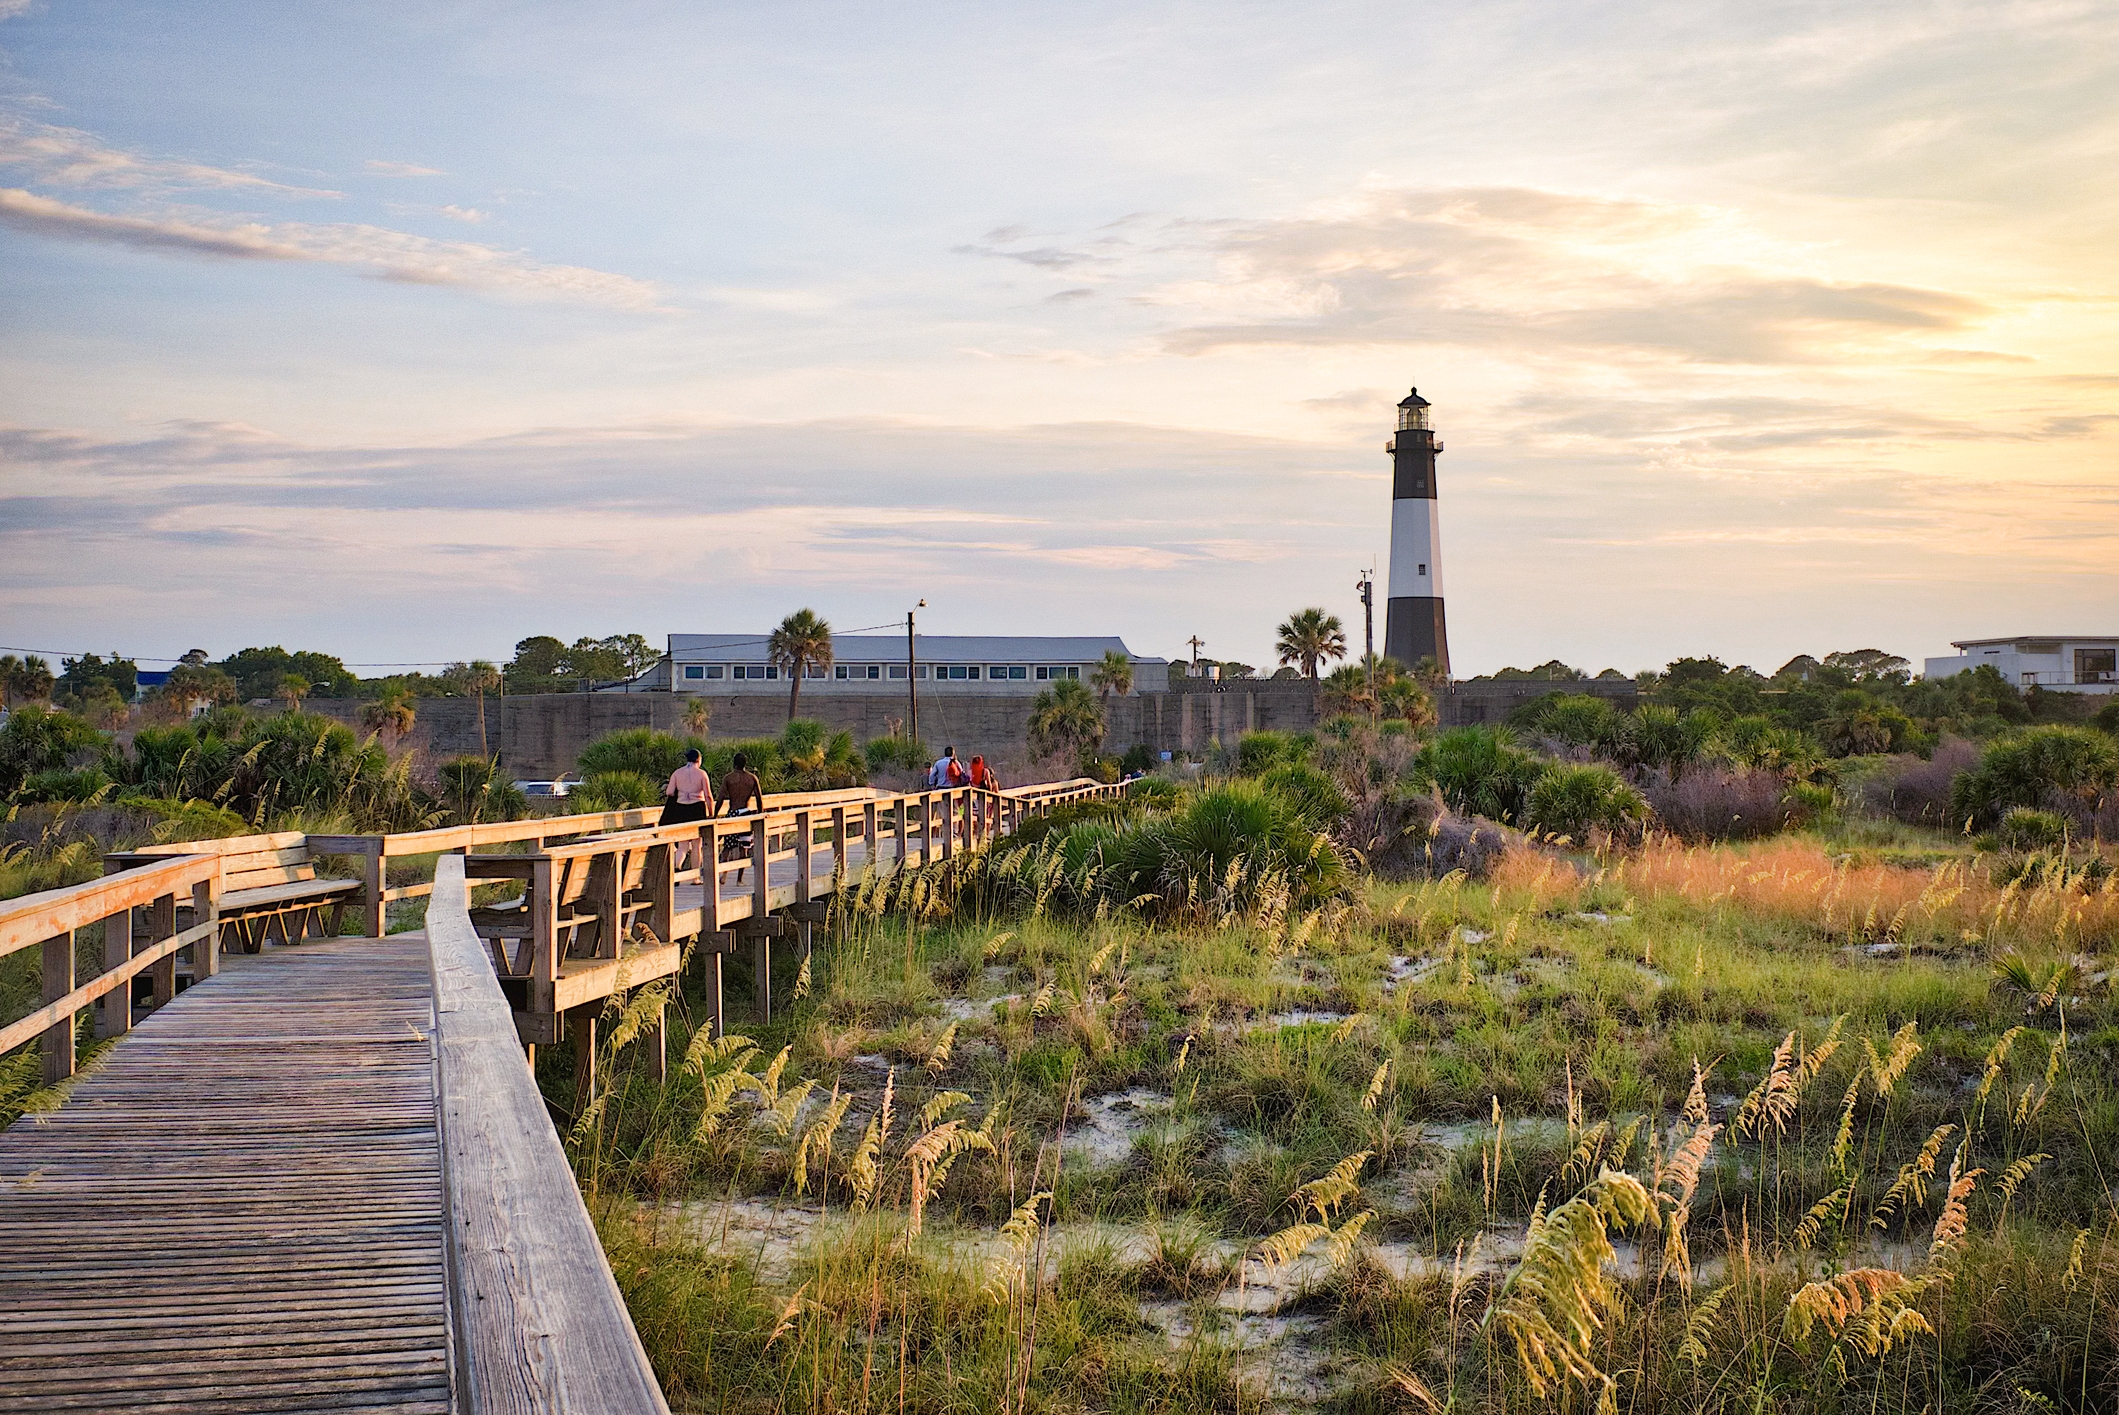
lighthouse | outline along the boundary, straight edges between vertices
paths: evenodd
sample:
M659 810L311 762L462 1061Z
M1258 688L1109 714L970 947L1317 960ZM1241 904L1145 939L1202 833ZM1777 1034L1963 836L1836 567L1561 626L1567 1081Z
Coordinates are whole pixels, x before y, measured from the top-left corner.
M1409 668L1430 657L1445 676L1449 668L1439 547L1440 535L1436 482L1436 459L1444 447L1434 436L1429 403L1414 389L1399 403L1395 436L1387 446L1393 462L1393 494L1385 643L1384 653Z

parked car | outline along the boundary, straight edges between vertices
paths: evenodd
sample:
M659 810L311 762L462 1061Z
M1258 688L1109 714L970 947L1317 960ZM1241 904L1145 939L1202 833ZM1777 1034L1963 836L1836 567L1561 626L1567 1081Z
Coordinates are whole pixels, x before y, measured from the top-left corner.
M581 785L581 781L563 777L556 780L519 780L512 783L514 787L522 792L528 799L556 799L565 798L573 787Z

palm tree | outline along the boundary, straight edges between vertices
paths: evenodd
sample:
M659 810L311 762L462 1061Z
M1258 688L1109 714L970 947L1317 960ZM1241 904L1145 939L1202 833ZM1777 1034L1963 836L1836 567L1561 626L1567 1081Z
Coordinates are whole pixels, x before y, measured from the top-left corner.
M55 679L46 660L36 655L29 655L21 659L8 655L0 658L0 706L11 708L18 701L39 701L48 698L55 684Z
M709 730L711 718L711 708L702 698L694 697L687 701L682 714L684 725L695 736L704 738Z
M1299 664L1305 676L1314 682L1318 681L1320 661L1345 657L1347 644L1341 620L1318 606L1296 611L1278 630L1277 648L1280 663L1292 665Z
M1096 688L1100 702L1107 701L1110 695L1127 696L1133 689L1133 672L1130 658L1119 650L1107 650L1098 666L1092 671L1089 682Z
M295 673L289 673L282 676L275 689L276 696L286 702L290 711L298 711L303 698L313 686L307 678Z
M793 722L797 714L800 687L809 667L828 668L833 664L832 630L829 624L811 610L804 608L788 616L771 635L768 642L768 658L791 676L788 721Z
M1033 753L1043 756L1070 751L1078 761L1093 752L1102 741L1105 726L1099 705L1085 685L1077 680L1062 680L1037 695L1030 714L1028 740Z
M416 711L407 695L401 691L386 694L383 698L365 705L362 712L362 724L365 729L376 734L388 731L394 744L402 741L416 722Z
M442 675L444 681L461 693L472 695L476 700L482 757L489 757L483 699L487 693L498 691L502 682L500 671L491 661L475 660L467 663L461 662L451 664Z

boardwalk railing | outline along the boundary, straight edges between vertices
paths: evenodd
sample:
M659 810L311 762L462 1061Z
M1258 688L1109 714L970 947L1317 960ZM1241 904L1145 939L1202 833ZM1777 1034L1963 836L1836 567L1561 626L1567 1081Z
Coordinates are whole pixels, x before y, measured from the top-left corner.
M187 856L78 885L0 901L0 958L30 948L41 948L42 1007L0 1029L0 1054L40 1037L46 1084L69 1078L75 1071L74 1029L78 1013L100 1002L99 1036L116 1036L132 1028L133 978L146 973L152 981L151 1006L160 1006L176 995L176 953L193 948L193 977L207 977L216 970L218 921L216 903L223 863L217 857ZM99 923L103 926L104 969L85 984L77 981L76 934ZM190 909L192 925L178 930L179 901Z
M443 1156L456 1409L470 1415L563 1411L573 1415L668 1415L664 1402L517 1037L513 1016L469 917L463 861L439 860L426 922L435 980L439 1124Z

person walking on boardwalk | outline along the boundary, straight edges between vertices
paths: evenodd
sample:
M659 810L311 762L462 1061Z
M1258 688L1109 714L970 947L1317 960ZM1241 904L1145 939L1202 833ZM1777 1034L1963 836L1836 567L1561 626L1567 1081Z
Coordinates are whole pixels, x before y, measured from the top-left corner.
M929 770L927 784L930 789L942 789L962 786L968 783L970 777L957 757L954 746L945 746L944 754L934 762Z
M684 761L672 774L665 785L664 806L659 823L664 826L705 820L714 813L714 800L710 778L701 765L701 752L696 748L686 750ZM684 869L701 859L701 848L697 836L678 841L675 868Z
M750 771L747 754L738 751L733 757L730 771L723 781L722 799L731 817L763 811L763 795L759 778ZM752 836L730 836L723 841L722 860L748 859L752 852ZM738 870L738 883L742 882L746 870Z

